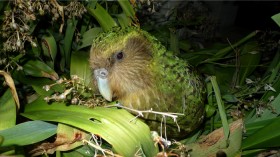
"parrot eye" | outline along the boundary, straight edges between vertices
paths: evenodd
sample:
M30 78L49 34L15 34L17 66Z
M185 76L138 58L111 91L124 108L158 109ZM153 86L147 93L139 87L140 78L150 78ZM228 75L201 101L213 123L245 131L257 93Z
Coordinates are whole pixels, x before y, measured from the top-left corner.
M118 60L122 60L124 56L123 52L121 51L117 53L116 52L115 58Z

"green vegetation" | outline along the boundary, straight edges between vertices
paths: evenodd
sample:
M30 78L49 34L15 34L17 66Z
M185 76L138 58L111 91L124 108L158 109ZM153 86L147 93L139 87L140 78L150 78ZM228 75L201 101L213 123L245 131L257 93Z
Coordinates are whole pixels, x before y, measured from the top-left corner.
M206 30L205 25L210 20L204 13L193 18L178 18L179 11L174 11L171 19L158 27L155 23L144 22L137 16L136 12L143 12L143 6L156 5L143 2L122 0L114 1L72 1L44 0L40 1L16 0L14 1L0 1L1 16L0 71L1 76L0 99L0 156L66 156L95 156L99 155L118 156L140 156L171 155L175 154L197 156L215 155L217 153L225 153L229 156L253 156L271 150L278 150L280 146L279 117L280 105L280 57L279 32L266 32L262 30L254 31L235 42L212 42L206 46L201 43L179 38L177 26L183 27L190 31L197 32L202 32L204 39L212 38L212 24ZM207 98L205 104L205 121L203 125L186 139L181 141L172 141L170 146L166 147L167 142L155 133L151 134L147 125L124 109L119 109L116 102L107 103L100 95L96 94L88 61L90 47L94 39L101 32L109 30L117 26L122 27L137 26L149 32L158 38L164 45L178 56L186 60L204 76L207 93ZM280 28L280 17L277 13L271 18Z

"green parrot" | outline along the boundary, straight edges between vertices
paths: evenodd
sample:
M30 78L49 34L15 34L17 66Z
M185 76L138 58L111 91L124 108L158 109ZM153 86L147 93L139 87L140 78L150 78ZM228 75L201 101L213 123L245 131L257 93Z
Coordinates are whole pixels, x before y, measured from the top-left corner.
M205 90L202 82L197 74L191 70L187 62L175 56L169 51L153 36L137 27L131 27L127 28L116 28L109 32L103 33L95 39L90 51L90 57L89 62L94 74L96 85L101 95L108 101L117 101L122 105L126 107L141 111L148 110L167 113L179 113L175 123L174 119L163 115L151 113L144 114L143 118L152 130L159 132L166 130L168 138L181 139L185 137L194 130L202 123L204 116L204 100Z

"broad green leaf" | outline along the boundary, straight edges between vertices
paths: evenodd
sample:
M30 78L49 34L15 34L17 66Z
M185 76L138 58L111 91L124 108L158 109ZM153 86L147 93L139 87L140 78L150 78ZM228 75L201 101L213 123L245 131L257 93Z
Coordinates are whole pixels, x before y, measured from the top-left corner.
M54 63L56 58L57 52L57 45L55 39L51 33L47 33L49 34L42 36L41 42L42 46L43 53L46 58L47 61L46 61L50 67L54 68Z
M280 142L280 134L279 129L280 131L280 124L279 126L280 121L280 117L276 117L278 118L273 119L273 121L267 125L260 129L250 136L243 140L242 144L242 148L243 150L252 149L259 149L275 147L279 147L280 145L279 140Z
M93 42L94 38L96 38L101 31L102 33L102 28L98 27L93 27L95 28L90 29L83 34L81 42L81 45L78 46L78 50L88 46L91 46Z
M86 86L88 86L93 87L92 82L93 76L90 69L89 62L89 52L80 51L72 53L71 60L70 75L76 75L83 80Z
M11 89L7 89L5 93L1 96L0 101L0 130L6 129L11 127L15 125L16 123L16 104L13 98L12 94ZM0 135L1 137L1 133Z
M68 105L61 103L57 103L49 104L45 102L42 98L40 98L30 104L28 104L25 111L22 115L28 118L35 120L53 121L68 124L84 130L98 135L111 144L114 150L119 154L125 156L133 156L137 150L142 149L146 156L156 156L157 151L150 136L150 132L148 126L144 123L130 114L126 111L121 109L109 108L105 108L97 107L93 109L82 106Z
M276 14L271 17L274 21L275 23L276 21L276 23L280 28L280 13L279 13L277 14Z
M21 123L11 128L3 130L0 131L0 136L3 136L4 140L1 146L5 146L18 145L22 146L36 143L45 139L48 138L56 133L56 125L51 124L46 122L40 121L29 121L31 122L27 122Z
M26 74L26 75L30 75L36 77L45 77L49 78L53 80L57 80L58 78L58 76L56 72L51 68L43 62L38 60L29 60L28 62L23 65L23 69Z
M104 31L108 31L113 27L118 26L116 22L114 20L109 14L101 5L97 3L95 6L96 7L92 7L91 5L88 5L86 8L89 14L93 16L98 22Z
M67 20L67 24L64 40L64 55L66 66L69 67L70 65L70 60L72 49L71 51L72 45L74 34L78 20L74 19L69 19Z

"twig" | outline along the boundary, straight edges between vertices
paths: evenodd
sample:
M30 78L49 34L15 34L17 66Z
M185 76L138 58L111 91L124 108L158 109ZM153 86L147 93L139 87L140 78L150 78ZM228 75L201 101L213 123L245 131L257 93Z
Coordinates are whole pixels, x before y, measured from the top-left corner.
M112 105L105 106L108 107L118 107L134 112L138 113L139 116L144 117L143 113L152 113L165 116L173 118L175 121L178 116L182 116L185 114L181 113L165 112L153 111L152 107L150 110L138 110L126 107L127 106L123 106L119 103Z
M134 109L124 106L123 106L119 103L116 104L112 105L105 106L108 107L118 107L134 112L138 114L136 117L131 120L132 121L139 117L144 117L143 113L150 113L154 114L161 115L164 117L171 117L173 119L177 126L179 131L180 131L180 127L177 122L177 118L178 116L182 116L185 114L179 113L165 112L153 111L152 107L150 110L141 110L143 111Z

